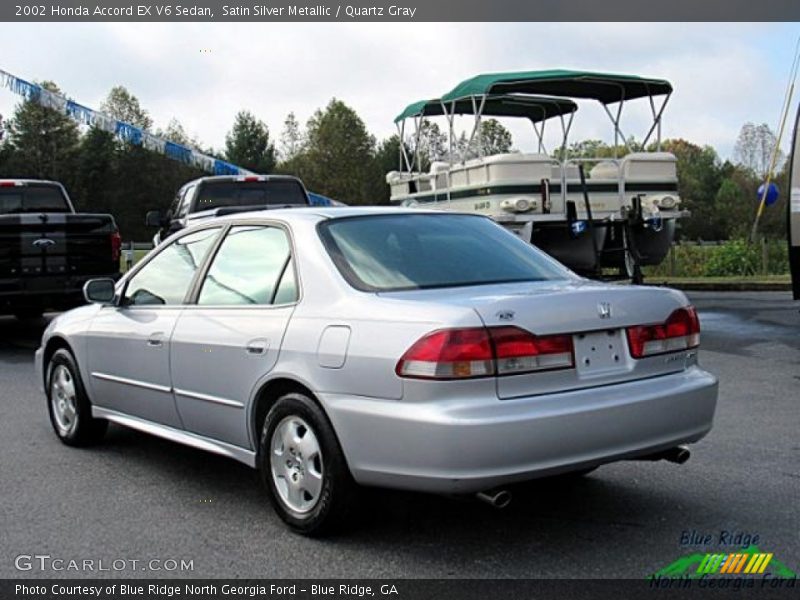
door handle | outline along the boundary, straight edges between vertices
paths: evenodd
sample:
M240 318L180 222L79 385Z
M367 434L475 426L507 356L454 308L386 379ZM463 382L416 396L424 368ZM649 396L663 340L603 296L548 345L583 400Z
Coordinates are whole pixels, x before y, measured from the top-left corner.
M163 346L163 340L164 332L156 332L151 334L147 341L148 347L152 347L157 348Z
M269 340L253 340L246 345L246 352L251 355L261 355L265 354L269 346Z

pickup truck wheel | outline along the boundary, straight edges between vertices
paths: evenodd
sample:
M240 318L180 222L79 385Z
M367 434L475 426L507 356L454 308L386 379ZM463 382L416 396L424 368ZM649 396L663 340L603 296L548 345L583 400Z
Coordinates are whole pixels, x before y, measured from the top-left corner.
M351 503L355 486L334 432L325 414L315 402L302 393L289 393L280 398L268 413L262 429L259 448L259 471L273 507L284 522L294 531L308 536L318 536L329 532L344 522L348 507Z
M85 446L99 441L103 436L109 423L105 420L93 418L91 414L91 404L85 392L75 360L71 353L65 349L58 349L50 360L47 371L47 386L48 410L52 426L56 434L63 443L72 446Z

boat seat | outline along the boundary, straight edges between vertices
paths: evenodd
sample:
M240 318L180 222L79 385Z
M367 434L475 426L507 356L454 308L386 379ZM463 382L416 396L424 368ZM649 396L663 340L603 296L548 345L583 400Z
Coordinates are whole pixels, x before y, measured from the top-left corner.
M411 179L411 174L405 172L395 171L391 171L386 174L386 180L387 184L392 185L398 184L406 182Z
M565 167L565 175L567 180L578 180L580 177L578 165L574 164L570 164ZM551 169L551 181L560 181L562 167L558 165L553 165Z
M510 162L514 163L531 162L545 162L550 163L554 160L546 154L542 153L505 153L489 156L477 159L476 160L481 161L487 164L505 163Z
M673 180L677 177L676 170L677 159L673 154L666 152L654 152L646 153L639 152L626 155L622 161L622 171L626 180Z
M618 165L610 161L603 161L595 165L589 172L590 179L618 179L620 171Z

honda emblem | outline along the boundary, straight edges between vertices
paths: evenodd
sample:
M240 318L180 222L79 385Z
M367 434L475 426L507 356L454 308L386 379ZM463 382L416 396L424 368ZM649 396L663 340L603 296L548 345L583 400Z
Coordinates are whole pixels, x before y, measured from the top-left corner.
M597 306L598 310L598 314L601 319L606 319L611 318L611 304L608 302L600 302Z

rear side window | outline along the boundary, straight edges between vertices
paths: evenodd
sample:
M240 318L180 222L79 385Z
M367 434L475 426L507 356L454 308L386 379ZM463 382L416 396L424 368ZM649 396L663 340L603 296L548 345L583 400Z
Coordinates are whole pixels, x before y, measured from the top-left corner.
M265 305L290 303L298 299L291 262L290 244L286 232L280 228L265 226L236 226L230 230L216 254L203 284L198 300L199 305Z
M177 305L183 303L195 274L218 235L220 228L205 229L182 237L169 244L132 277L126 287L123 305Z
M319 229L322 240L340 272L353 287L366 291L388 291L563 279L570 278L569 272L531 246L486 218L464 215L399 214L334 219L321 223Z
M195 208L195 212L225 207L258 206L307 205L307 200L303 188L298 182L291 180L274 180L272 181L237 182L205 182L201 186Z
M27 185L23 186L7 187L0 188L0 214L47 212L51 213L55 212L62 213L71 212L67 202L59 187L47 186Z

